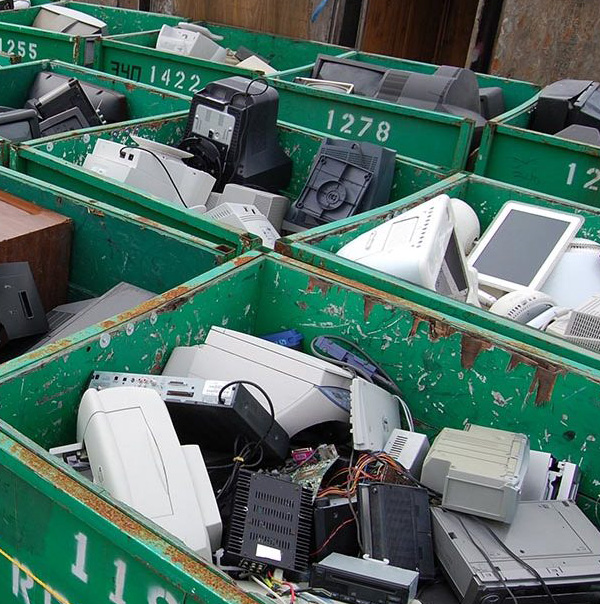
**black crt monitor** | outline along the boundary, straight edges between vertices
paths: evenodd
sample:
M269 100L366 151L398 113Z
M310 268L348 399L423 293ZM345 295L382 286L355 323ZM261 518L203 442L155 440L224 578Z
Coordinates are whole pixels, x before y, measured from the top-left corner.
M315 79L350 83L354 85L354 93L361 96L374 97L378 89L383 78L389 69L382 66L365 62L319 54L312 71L311 77Z
M28 262L11 262L0 264L0 348L10 341L43 333L49 330L45 312Z
M228 182L276 192L283 189L290 183L292 163L279 143L277 121L279 97L278 92L263 80L254 81L241 77L232 77L210 83L194 95L183 140L178 148L193 154L192 158L183 161L192 167L207 172L217 179L215 191L220 192Z
M82 88L78 80L74 78L70 78L65 82L49 92L38 98L33 98L26 102L26 107L35 109L41 118L39 124L41 136L45 136L103 124L102 120Z
M32 109L14 109L7 107L0 107L0 137L13 142L20 142L32 140L40 137L40 132L38 115L36 111Z
M10 10L14 9L14 0L1 0L0 3L0 11L6 10Z
M81 88L89 100L94 109L106 123L114 123L129 120L129 115L126 95L107 88L88 83L78 79ZM40 98L51 93L61 86L69 82L71 78L65 75L59 74L49 71L43 71L37 74L28 94L28 98L32 101Z

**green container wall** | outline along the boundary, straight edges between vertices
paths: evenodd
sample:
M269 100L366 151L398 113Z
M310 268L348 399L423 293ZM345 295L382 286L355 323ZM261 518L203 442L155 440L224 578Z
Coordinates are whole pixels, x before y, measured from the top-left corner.
M19 55L23 60L32 61L38 59L56 59L80 65L93 65L96 45L94 38L85 38L68 34L47 31L31 27L41 7L37 5L25 10L0 11L0 51ZM146 31L160 29L163 23L174 25L181 21L188 21L188 19L162 14L151 13L75 2L61 2L60 4L86 13L102 20L107 24L107 36L117 34Z
M475 168L475 173L498 180L545 193L562 197L594 207L600 207L600 147L560 138L556 136L532 131L527 129L532 114L537 104L537 98L514 110L508 117L500 122L494 119L489 123L484 133Z
M211 221L194 212L172 206L138 190L103 178L80 167L86 154L91 151L100 136L128 144L130 132L167 144L174 145L181 139L187 120L186 116L178 118L172 117L136 127L105 128L83 135L74 135L48 143L11 148L11 166L19 171L71 190L78 190L84 187L88 194L105 202L139 214L183 231L213 240L220 237L229 242L238 240L240 249L256 247L258 238L248 235L240 238L240 231ZM285 194L293 200L298 197L309 175L312 163L323 139L322 135L280 124L279 128L280 142L293 161L292 180ZM390 201L401 198L442 179L443 175L435 171L432 167L397 158L394 182Z
M204 87L207 83L224 78L239 75L250 77L253 72L237 67L160 51L155 49L159 30L149 32L120 35L102 39L101 48L96 57L96 68L112 74L182 93L192 94ZM314 63L318 54L344 55L352 50L348 48L324 43L290 38L228 26L204 22L198 22L224 38L218 43L233 50L241 46L251 49L267 60L276 71L285 71Z
M21 108L29 98L29 91L38 73L48 71L58 74L79 79L83 82L107 88L126 95L129 119L119 124L135 124L142 123L150 118L164 117L178 112L189 111L189 98L184 96L144 85L130 82L122 78L107 75L103 73L57 61L42 60L0 69L0 90L2 90L2 103L7 106ZM0 138L0 151L3 164L7 164L10 143L5 139ZM43 141L50 137L53 141L57 136L66 136L75 132L85 132L90 129L81 129L73 132L34 140Z
M201 344L212 324L258 335L290 328L304 333L305 345L317 335L340 334L355 340L392 374L422 428L432 435L445 425L461 429L465 421L529 434L532 446L580 463L583 471L579 504L594 518L594 503L600 494L599 373L500 334L481 329L438 311L273 254L250 253L204 276L182 285L176 299L156 299L137 315L129 312L113 320L104 333L94 327L80 333L68 349L49 353L42 360L22 366L0 380L1 417L22 434L5 429L0 449L2 480L16 490L25 511L36 504L37 514L18 513L2 497L0 511L5 525L15 526L15 532L0 532L0 547L71 602L104 603L115 583L117 559L124 561L126 572L123 595L124 602L146 602L150 579L174 595L167 604L241 602L243 596L204 565L192 561L185 549L168 546L169 537L160 538L139 525L151 525L39 449L74 441L78 404L94 369L160 373L175 345ZM86 542L85 570L90 582L85 583L70 571L76 560L77 538ZM0 590L8 594L12 584L7 579Z
M600 212L582 205L464 173L455 175L442 182L388 206L354 217L292 235L279 241L276 246L277 251L311 265L328 270L380 290L432 308L476 326L504 334L524 343L588 366L600 371L600 355L569 343L564 340L464 303L456 301L427 289L336 255L340 248L361 234L410 209L425 201L443 193L464 200L474 209L478 216L482 234L503 205L509 201L519 201L540 207L552 208L581 215L586 219L578 236L600 241Z
M70 192L0 167L0 190L33 203L42 208L54 211L71 219L73 227L69 273L69 302L102 295L122 280L142 288L160 294L223 263L237 254L236 247L219 245L188 235L99 202ZM0 364L0 376L9 371L18 359ZM52 345L54 351L68 345L68 339ZM35 352L27 357L36 358L39 354Z
M21 62L21 58L18 55L5 52L0 52L0 67L3 67L17 64Z
M463 169L467 164L474 129L472 120L394 104L341 93L316 92L303 85L292 83L297 76L310 77L312 70L311 66L278 75L277 79L287 81L279 88L283 99L294 96L299 104L302 97L310 92L315 99L326 98L327 102L321 100L319 111L303 112L295 107L296 120L285 116L281 118L302 126L309 125L312 129L343 136L349 129L353 135L364 131L363 138L372 142L377 142L377 134L385 136L389 131L389 139L385 144L397 149L399 154L419 159L455 170ZM531 100L539 92L539 85L483 74L477 74L479 87L500 87L504 93L506 112L496 119L501 122L516 108ZM363 52L355 52L345 56L349 59L390 68L428 74L433 74L439 66ZM374 126L366 128L372 117ZM381 127L384 120L390 125ZM425 131L425 123L429 129Z

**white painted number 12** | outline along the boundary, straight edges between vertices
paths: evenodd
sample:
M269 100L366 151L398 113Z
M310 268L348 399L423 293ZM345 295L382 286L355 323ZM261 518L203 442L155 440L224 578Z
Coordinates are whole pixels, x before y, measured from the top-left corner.
M600 169L596 168L591 168L586 171L587 175L592 177L583 184L583 188L594 191L599 191L598 184L600 181ZM569 169L566 182L568 186L574 185L573 184L577 169L577 163L572 163L568 165Z

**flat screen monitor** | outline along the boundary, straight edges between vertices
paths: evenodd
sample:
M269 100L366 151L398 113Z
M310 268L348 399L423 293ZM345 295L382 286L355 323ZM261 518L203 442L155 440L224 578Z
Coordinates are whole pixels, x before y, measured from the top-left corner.
M503 291L512 291L523 288L539 289L572 241L583 222L583 217L574 214L543 208L514 201L510 201L504 205L470 255L468 261L470 266L477 270L480 283Z

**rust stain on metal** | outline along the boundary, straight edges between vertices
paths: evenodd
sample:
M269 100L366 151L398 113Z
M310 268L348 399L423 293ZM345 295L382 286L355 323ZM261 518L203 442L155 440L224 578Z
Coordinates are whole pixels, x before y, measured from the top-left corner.
M446 322L435 319L429 319L429 325L430 341L436 342L443 338L447 338L454 334L457 330L450 325Z
M232 264L236 267L244 266L246 264L251 261L255 259L256 258L250 257L239 256L232 259L231 260Z
M479 354L483 351L491 349L493 345L489 342L463 333L461 341L461 366L465 369L472 369Z
M558 375L567 373L567 371L556 366L531 359L526 356L518 354L512 354L507 370L512 371L520 364L524 364L535 368L535 373L528 391L529 395L536 391L534 404L537 406L542 406L550 401Z
M417 333L418 329L419 326L421 322L427 322L428 320L415 313L413 313L413 321L410 332L408 337L411 338L415 337Z
M537 388L534 402L535 406L542 406L548 403L551 399L558 375L565 372L557 368L537 366L534 378L529 390L530 395Z
M10 453L23 462L27 467L62 491L68 494L95 512L115 525L123 532L140 541L158 549L169 561L178 566L188 575L215 593L225 601L238 604L257 604L250 596L241 590L230 580L223 576L203 562L188 555L174 546L169 544L160 537L82 485L18 443L14 443L10 448Z
M105 213L97 208L89 207L87 209L88 214L92 214L100 217L104 217L105 215Z
M333 283L319 278L314 276L310 276L307 289L307 293L311 293L315 291L320 290L323 296L326 296L329 291L333 285Z
M296 304L301 310L305 310L308 308L308 304L305 302L297 301Z
M124 85L126 89L130 92L132 92L136 90L137 86L136 84L127 82Z
M71 339L68 337L46 345L20 357L26 361L29 360L35 360L61 351L65 348L69 347L73 343Z
M284 239L280 239L275 242L275 246L274 251L282 255L287 256L293 256L292 252L291 247Z
M363 314L363 318L364 322L367 322L372 311L374 307L379 301L371 296L367 295L363 295L363 300L364 307Z

